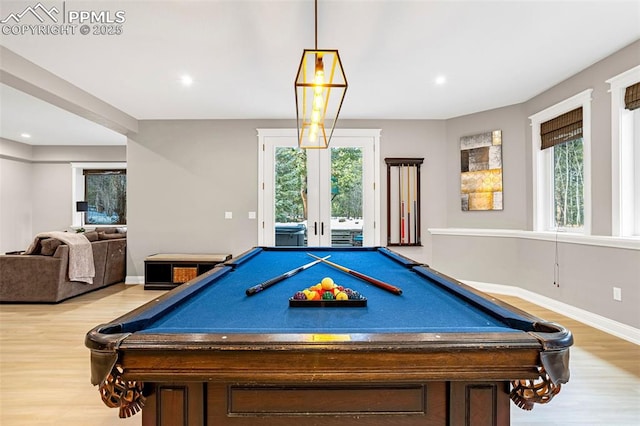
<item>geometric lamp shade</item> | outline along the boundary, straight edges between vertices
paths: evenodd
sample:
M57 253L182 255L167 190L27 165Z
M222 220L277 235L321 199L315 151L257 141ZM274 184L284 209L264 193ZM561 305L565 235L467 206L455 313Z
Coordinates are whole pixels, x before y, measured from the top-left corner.
M77 201L76 204L76 211L81 213L81 227L84 227L84 216L88 210L88 202L84 201Z
M298 137L298 147L306 149L324 149L328 148L340 111L348 85L338 50L304 49L295 82L296 100L296 110Z

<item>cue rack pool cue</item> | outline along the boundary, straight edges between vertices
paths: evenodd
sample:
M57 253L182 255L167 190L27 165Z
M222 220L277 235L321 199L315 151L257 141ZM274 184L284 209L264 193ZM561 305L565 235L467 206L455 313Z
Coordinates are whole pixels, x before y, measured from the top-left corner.
M402 204L402 164L398 169L398 198L400 201L398 204L398 238L401 243L405 241L402 234L402 216L404 213L404 204Z
M306 253L310 256L337 269L361 279L375 286L390 292L397 295L402 295L402 290L397 287L379 280L343 266L318 257L312 254Z
M411 195L410 191L411 185L410 177L411 167L407 167L407 242L411 245Z
M247 296L251 296L268 288L302 271L331 257L330 255L323 258L317 258L318 260L311 262L289 271L268 280L256 285L249 288L245 292Z
M400 173L400 203L402 206L400 213L400 242L404 245L404 228L405 230L404 221L405 216L404 211L405 206L404 191L404 184L405 186L404 177L404 166L400 166L397 173Z

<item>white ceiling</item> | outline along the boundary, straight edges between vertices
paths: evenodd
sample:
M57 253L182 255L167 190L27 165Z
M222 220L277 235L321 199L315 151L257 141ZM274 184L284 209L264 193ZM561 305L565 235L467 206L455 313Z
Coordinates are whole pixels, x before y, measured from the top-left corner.
M523 102L640 38L640 0L538 1L468 1L319 0L318 48L338 48L349 84L341 114L342 119L444 119ZM309 0L110 1L76 2L67 0L66 9L125 11L122 35L1 36L0 44L137 119L295 119L293 83L303 48L314 48L313 2ZM45 108L32 109L24 98L5 86L0 90L2 137L19 140L15 135L29 130L29 122L19 117L28 114L31 122L70 128L56 112L51 123ZM3 0L0 6L0 20L36 2L13 2ZM187 72L194 80L192 87L181 86L180 77ZM447 77L444 86L433 82L440 75ZM53 139L41 141L21 141L32 144L51 143ZM99 140L112 140L105 134L97 136ZM42 0L46 7L57 3ZM83 127L81 136L92 133Z
M0 137L32 145L125 145L127 138L123 135L29 95L4 84L0 84ZM23 133L29 134L28 138L22 136Z

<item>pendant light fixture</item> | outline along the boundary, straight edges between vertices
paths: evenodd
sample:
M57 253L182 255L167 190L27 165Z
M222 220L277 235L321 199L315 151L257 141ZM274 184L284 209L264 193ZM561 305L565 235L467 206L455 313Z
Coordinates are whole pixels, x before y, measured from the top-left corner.
M317 0L315 0L315 49L304 49L295 82L297 127L298 135L298 147L305 149L324 149L328 148L348 86L340 58L338 50L318 49L318 17Z

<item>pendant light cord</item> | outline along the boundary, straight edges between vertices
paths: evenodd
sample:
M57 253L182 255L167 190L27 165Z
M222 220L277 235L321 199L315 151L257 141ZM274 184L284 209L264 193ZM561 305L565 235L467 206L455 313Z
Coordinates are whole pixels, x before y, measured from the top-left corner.
M317 17L318 13L317 14L318 9L317 8L317 0L315 0L315 50L319 49L318 48L318 21Z

